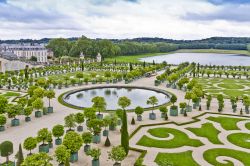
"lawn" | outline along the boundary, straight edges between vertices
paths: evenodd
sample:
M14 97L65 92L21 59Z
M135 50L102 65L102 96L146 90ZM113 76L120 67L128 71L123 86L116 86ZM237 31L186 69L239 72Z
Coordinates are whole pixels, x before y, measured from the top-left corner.
M236 133L228 135L227 139L232 143L240 147L241 147L249 149L250 147L250 134L244 133Z
M227 117L220 116L216 117L209 117L207 118L208 120L213 121L219 123L220 123L221 126L226 130L239 130L238 126L237 128L237 123L241 121L246 120L246 119L235 118Z
M137 142L137 145L145 146L147 147L166 148L176 148L184 146L189 146L198 147L203 145L204 144L200 141L196 139L193 139L189 138L187 134L183 132L176 129L170 128L153 128L155 129L150 129L148 132L153 134L162 132L163 133L164 133L166 137L166 133L167 135L168 133L173 135L174 137L173 139L167 140L159 140L151 138L145 135ZM160 135L158 134L154 135L152 135L156 137ZM159 138L162 138L163 134L161 134Z
M203 155L204 159L212 165L217 166L234 166L234 163L229 160L224 160L224 162L218 162L217 157L222 156L230 157L235 159L242 163L245 166L249 166L250 164L250 153L245 152L231 149L221 148L218 148L214 149L210 149L206 151L205 152Z
M165 165L167 166L167 164L175 166L199 166L192 157L192 151L185 151L187 152L175 153L158 153L156 158L155 161L158 165Z
M250 95L250 81L248 80L244 80L220 78L196 78L199 83L200 84L202 85L204 89L207 94L210 94L216 97L219 93L220 94L224 95L224 97L229 98L232 96L237 97L237 96ZM243 88L247 87L246 88L246 89Z
M245 126L249 131L250 129L250 123L246 123Z
M205 123L199 128L185 128L188 130L192 132L196 135L200 137L204 137L208 139L211 143L216 144L222 144L220 140L218 138L218 134L221 132L215 128L212 123Z
M149 129L148 132L149 133L154 136L157 137L161 138L165 138L169 137L169 134L166 130L166 128L158 128L157 130L155 129Z

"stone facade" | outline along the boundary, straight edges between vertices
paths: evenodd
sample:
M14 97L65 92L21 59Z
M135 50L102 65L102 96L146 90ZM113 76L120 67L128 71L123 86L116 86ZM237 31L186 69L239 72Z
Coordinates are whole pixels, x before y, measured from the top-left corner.
M0 72L11 71L25 69L26 65L27 65L29 64L16 60L9 60L1 58L0 59Z

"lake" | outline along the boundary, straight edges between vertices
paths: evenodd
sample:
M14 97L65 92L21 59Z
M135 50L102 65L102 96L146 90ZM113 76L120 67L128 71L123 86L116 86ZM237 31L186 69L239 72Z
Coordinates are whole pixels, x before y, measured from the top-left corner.
M244 55L230 54L226 54L206 53L175 53L173 54L168 54L150 57L139 59L142 60L140 61L151 62L152 64L153 60L157 63L161 63L161 62L165 61L170 64L179 64L183 62L188 62L193 63L191 62L199 63L203 65L212 65L237 66L241 65L242 66L250 66L250 56Z

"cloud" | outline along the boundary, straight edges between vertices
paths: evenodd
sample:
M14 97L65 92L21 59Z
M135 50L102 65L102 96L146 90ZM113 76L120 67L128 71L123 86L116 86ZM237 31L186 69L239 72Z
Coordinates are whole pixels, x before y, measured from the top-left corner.
M120 38L149 37L159 37L179 39L196 39L214 36L250 36L249 10L249 3L225 3L224 1L208 0L124 0L76 0L72 1L66 0L38 0L34 1L28 0L8 0L4 3L0 3L0 38L5 39L56 37L68 37L84 35L93 38Z
M233 4L237 4L250 3L250 0L209 0L207 1L215 4L229 4L229 3Z

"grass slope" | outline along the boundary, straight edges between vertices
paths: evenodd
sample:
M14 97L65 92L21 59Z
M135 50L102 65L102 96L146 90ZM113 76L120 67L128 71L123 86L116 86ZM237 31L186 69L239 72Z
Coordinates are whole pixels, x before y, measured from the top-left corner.
M155 161L158 165L167 165L167 164L175 166L199 166L192 157L192 151L185 151L187 152L175 153L158 153L156 158Z
M201 128L188 128L186 129L192 132L196 135L198 136L207 138L211 143L216 144L223 144L218 138L218 134L221 132L215 128L212 123L205 123L203 124L202 124Z

